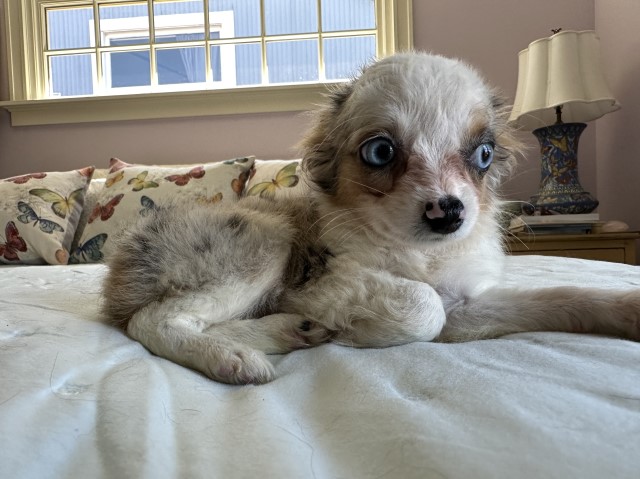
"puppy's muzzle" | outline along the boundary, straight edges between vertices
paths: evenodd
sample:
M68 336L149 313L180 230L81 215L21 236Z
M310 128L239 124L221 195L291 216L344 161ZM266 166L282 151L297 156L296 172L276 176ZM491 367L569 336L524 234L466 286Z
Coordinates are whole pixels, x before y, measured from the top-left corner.
M428 202L425 207L425 215L426 221L433 232L444 234L449 234L458 230L464 222L464 206L462 202L454 196L449 195L439 199L437 203Z

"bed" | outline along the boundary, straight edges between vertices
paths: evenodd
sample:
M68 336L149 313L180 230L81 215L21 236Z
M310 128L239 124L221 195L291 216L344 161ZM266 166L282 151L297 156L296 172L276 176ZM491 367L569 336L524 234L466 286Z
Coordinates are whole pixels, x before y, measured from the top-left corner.
M200 477L239 478L432 478L455 477L492 478L534 477L557 478L637 478L640 467L640 343L606 337L555 333L529 333L461 344L416 343L392 348L360 350L330 344L285 355L271 356L278 378L262 386L231 386L213 382L200 374L153 355L121 331L103 323L99 315L100 285L107 267L90 259L95 251L87 248L81 233L64 264L8 264L0 267L0 476L15 478L105 477L124 478ZM508 258L506 285L537 287L569 286L640 289L640 267L566 258L523 256ZM89 217L102 211L104 199L87 199ZM28 232L17 219L20 235ZM262 182L257 174L251 177L254 185ZM145 209L136 196L136 211ZM46 210L34 206L40 218ZM55 262L65 255L52 255Z

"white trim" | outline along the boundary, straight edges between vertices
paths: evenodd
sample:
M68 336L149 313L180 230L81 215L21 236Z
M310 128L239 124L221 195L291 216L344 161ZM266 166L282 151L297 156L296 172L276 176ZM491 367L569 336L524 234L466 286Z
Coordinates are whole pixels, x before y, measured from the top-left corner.
M0 102L0 106L11 112L12 126L19 126L95 122L122 120L132 120L257 113L266 112L302 111L312 109L320 103L335 83L308 83L271 86L242 87L231 90L219 90L131 95L64 98L40 100Z

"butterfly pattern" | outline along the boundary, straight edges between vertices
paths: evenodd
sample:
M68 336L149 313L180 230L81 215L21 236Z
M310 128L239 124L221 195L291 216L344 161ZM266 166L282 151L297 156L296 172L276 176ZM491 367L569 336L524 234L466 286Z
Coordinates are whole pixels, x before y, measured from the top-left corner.
M104 258L103 252L101 251L108 237L107 233L101 233L89 239L75 249L71 254L68 261L71 264L98 262L102 261Z
M18 201L18 210L24 214L16 216L19 222L26 224L28 224L33 221L34 222L33 226L38 225L40 230L45 233L51 234L55 231L60 232L64 232L63 227L53 221L45 219L37 215L35 211L26 203L22 201Z
M96 168L88 166L66 171L32 172L0 181L0 263L5 262L28 264L67 264L70 249L82 215L87 191ZM98 182L93 185L103 188L104 182ZM82 219L86 219L92 209L88 209ZM98 191L94 186L92 192Z
M251 160L251 159L255 157L238 157L238 158L226 160L222 162L226 165L240 164L244 164Z
M65 197L58 193L46 188L40 188L36 189L29 190L30 194L38 197L47 202L51 203L51 209L57 216L63 219L67 216L74 207L76 205L80 203L82 199L84 189L80 188L70 193L68 197Z
M43 179L48 175L45 173L34 173L8 178L3 181L12 182L16 184L23 184L27 183L30 179Z
M164 178L166 180L174 183L178 186L184 186L188 184L191 179L199 179L203 177L206 172L202 166L197 166L185 174L180 174L170 175Z
M255 171L252 167L255 157L233 159L229 162L206 163L173 167L128 164L118 159L111 159L109 171L102 188L98 190L96 199L87 201L90 206L85 214L86 226L79 228L78 246L71 252L69 262L87 263L101 261L113 253L115 247L111 239L130 223L142 217L150 216L167 202L188 200L194 204L211 205L227 199L234 200L244 194L246 182Z
M109 171L108 169L109 174L111 174L121 170L130 166L132 166L131 165L117 158L111 158L109 164Z
M218 193L210 197L209 197L202 195L196 197L196 201L198 204L205 205L210 205L215 204L219 202L223 199L223 194L222 192L218 192Z
M285 166L279 170L271 181L261 182L256 184L247 191L247 196L257 196L264 198L273 199L275 196L277 191L283 188L288 188L296 186L299 181L299 176L295 174L298 164L296 161Z
M251 170L241 172L238 178L234 178L231 183L231 187L234 192L240 197L245 187L246 183L249 178L255 174L255 169L252 168Z
M88 166L90 167L86 167L76 170L75 170L79 175L90 180L92 177L95 170L95 166Z
M120 202L124 196L122 193L115 196L108 201L103 205L97 203L88 219L87 223L91 223L99 218L103 221L107 221L114 214L115 208Z
M27 245L23 238L19 234L19 232L14 222L10 220L5 227L5 239L4 243L0 244L0 256L4 257L5 260L10 261L18 261L19 259L18 252L27 252Z
M160 185L154 181L146 180L146 178L148 175L148 171L145 170L129 180L127 184L132 186L133 184L132 191L140 191L147 188L156 188Z
M148 216L151 213L157 209L155 202L149 197L143 194L140 199L140 204L141 202L142 209L139 210L139 214L144 217Z
M116 175L108 177L105 182L105 186L108 188L112 187L112 186L120 181L124 178L124 171L120 170Z

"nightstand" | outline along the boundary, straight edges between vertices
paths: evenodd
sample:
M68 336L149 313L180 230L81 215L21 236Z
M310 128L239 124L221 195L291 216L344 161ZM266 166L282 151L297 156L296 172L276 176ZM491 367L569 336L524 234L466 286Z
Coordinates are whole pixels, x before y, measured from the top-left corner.
M507 241L507 250L514 255L525 255L530 254L579 258L623 263L636 265L636 241L640 236L640 232L628 232L602 233L571 235L558 234L536 235L519 234L515 237L510 236Z

